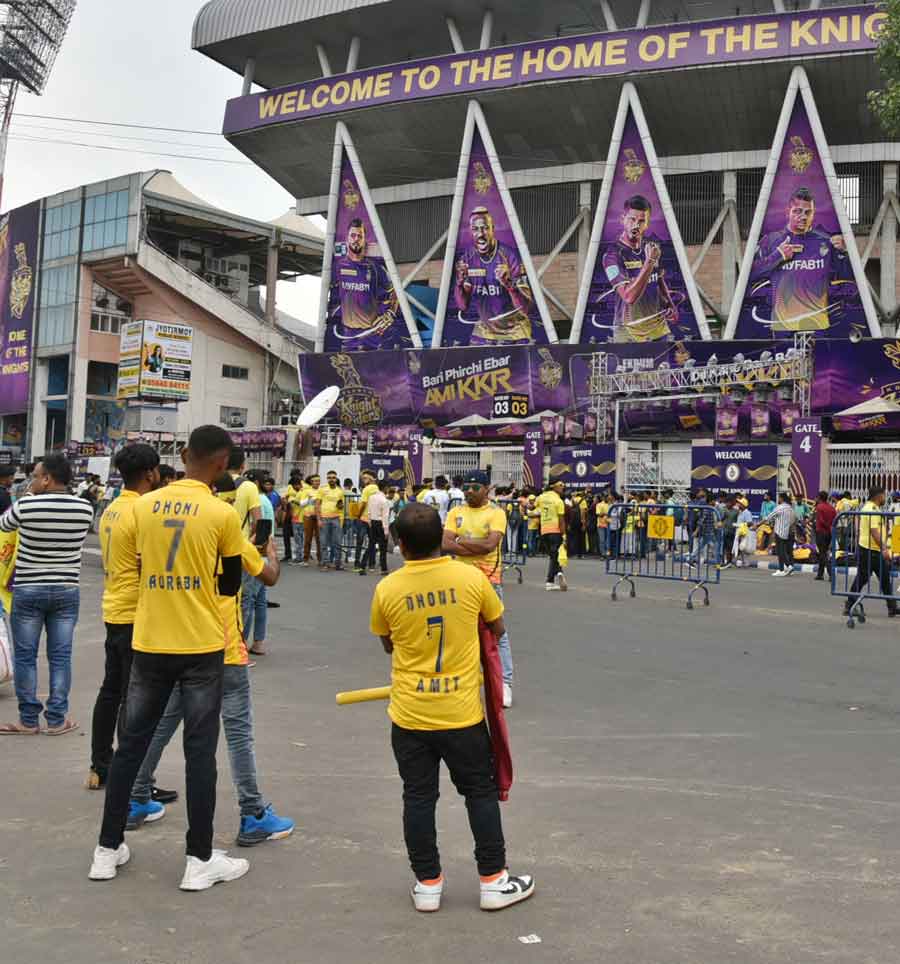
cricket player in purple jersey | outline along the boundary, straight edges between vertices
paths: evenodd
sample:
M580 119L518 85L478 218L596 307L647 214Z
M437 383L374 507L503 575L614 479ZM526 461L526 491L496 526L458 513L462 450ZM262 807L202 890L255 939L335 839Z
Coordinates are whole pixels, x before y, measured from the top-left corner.
M678 309L665 282L665 271L659 264L662 253L660 240L647 233L651 216L651 202L639 194L624 201L622 220L623 229L618 239L607 246L602 261L604 272L616 295L613 340L623 342L644 342L667 338L671 335L670 325L678 320Z
M478 319L469 344L523 343L532 341L532 325L529 314L533 301L533 296L525 268L516 250L496 240L493 218L485 207L477 207L470 213L469 226L474 246L466 248L461 252L456 265L455 302L461 316L468 311L473 300Z
M798 188L789 199L786 228L768 234L761 239L752 266L750 278L751 294L765 304L770 317L760 317L761 304L754 307L752 317L758 322L769 325L773 331L800 331L827 330L831 324L831 313L842 304L837 295L843 285L855 286L844 240L841 235L831 235L820 229L813 229L815 202L808 188Z
M367 256L366 227L360 218L350 221L346 241L346 255L334 258L329 303L329 317L333 318L340 311L340 321L329 327L326 336L326 351L373 349L398 346L409 342L405 325L398 326L394 333L390 331L399 317L399 303L395 290L382 259Z

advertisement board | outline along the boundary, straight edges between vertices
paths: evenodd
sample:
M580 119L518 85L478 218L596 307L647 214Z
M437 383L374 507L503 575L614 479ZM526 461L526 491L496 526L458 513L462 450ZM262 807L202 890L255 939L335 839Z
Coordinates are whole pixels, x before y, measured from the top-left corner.
M25 412L28 406L34 315L36 297L35 276L38 254L38 240L40 217L40 201L12 210L0 219L0 416Z
M615 485L616 467L615 445L611 444L596 445L555 446L551 449L549 474L551 483L562 482L569 488L584 488L599 489Z
M190 393L193 328L188 325L144 319L140 388L140 397L174 400L188 400Z
M778 464L778 445L748 445L739 446L695 445L692 450L692 489L702 488L718 497L741 494L747 497L751 511L759 512L762 502L767 498L774 499L777 488Z

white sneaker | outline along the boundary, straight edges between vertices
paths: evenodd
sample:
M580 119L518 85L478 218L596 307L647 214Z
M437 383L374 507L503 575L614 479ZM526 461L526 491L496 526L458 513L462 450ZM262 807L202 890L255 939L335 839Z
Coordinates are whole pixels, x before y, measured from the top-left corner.
M784 571L777 569L779 570L775 570L772 574L773 577L781 577L784 575Z
M236 880L244 876L249 870L249 862L245 859L228 857L225 851L213 850L211 858L206 862L192 856L187 857L185 872L179 888L188 891L200 891L208 889L220 882L228 882Z
M784 575L787 576L791 576L795 573L793 567L791 567L784 571Z
M98 845L95 849L92 863L89 873L89 879L98 881L114 879L117 875L117 868L127 863L130 859L131 854L127 844L123 843L116 849L107 848Z
M444 879L442 874L436 884L425 884L417 879L411 891L411 896L416 910L420 912L437 912L440 908Z
M530 875L524 875L519 877L511 876L505 869L500 876L489 883L482 880L480 884L480 909L487 911L496 911L507 907L530 898L534 892L534 878Z
M560 591L567 592L568 587L566 578L564 573L560 572L557 577L558 582Z
M512 689L510 685L504 682L502 689L502 704L503 708L511 708L513 700L512 693Z
M545 586L545 591L559 591L559 586L554 583L547 582Z

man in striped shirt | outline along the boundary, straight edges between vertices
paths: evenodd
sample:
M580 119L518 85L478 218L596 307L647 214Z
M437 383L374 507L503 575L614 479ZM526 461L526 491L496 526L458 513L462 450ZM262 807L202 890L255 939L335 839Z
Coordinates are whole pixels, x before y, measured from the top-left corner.
M793 574L793 542L792 533L796 519L791 496L788 492L782 492L779 497L779 503L776 509L763 521L772 525L775 538L778 562L779 567L772 576L788 576Z
M14 643L15 688L19 706L19 722L0 725L0 734L36 734L40 732L40 713L44 709L48 735L60 735L76 729L78 724L67 717L71 674L72 643L79 610L79 582L83 543L93 519L93 508L90 503L69 493L72 474L70 463L62 454L53 453L45 456L35 468L31 487L32 495L17 501L0 519L0 532L18 530L19 535L12 603L11 626ZM49 668L49 695L45 708L37 698L37 656L40 637L45 627Z

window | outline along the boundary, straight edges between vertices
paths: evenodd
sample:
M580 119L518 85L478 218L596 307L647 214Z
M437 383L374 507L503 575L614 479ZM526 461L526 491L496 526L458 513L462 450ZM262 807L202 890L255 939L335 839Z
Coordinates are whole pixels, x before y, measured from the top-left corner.
M86 198L85 206L83 251L87 252L123 246L127 243L129 191L125 189Z
M91 300L92 310L89 328L93 331L119 335L121 322L130 318L132 313L131 304L94 281L92 285Z
M96 310L91 312L90 331L119 335L120 327L122 316Z
M74 340L74 324L76 292L77 265L73 263L60 266L42 269L40 290L41 289L39 319L38 346L66 344Z
M857 225L860 221L860 177L856 175L838 176L839 188L844 207L851 225Z
M249 369L245 367L234 366L230 365L222 365L222 377L225 378L247 380L249 379Z
M227 428L243 428L247 425L248 411L246 408L240 408L229 406L220 406L220 423Z
M43 258L44 262L77 254L81 213L81 202L77 200L46 209L44 217L44 243Z

